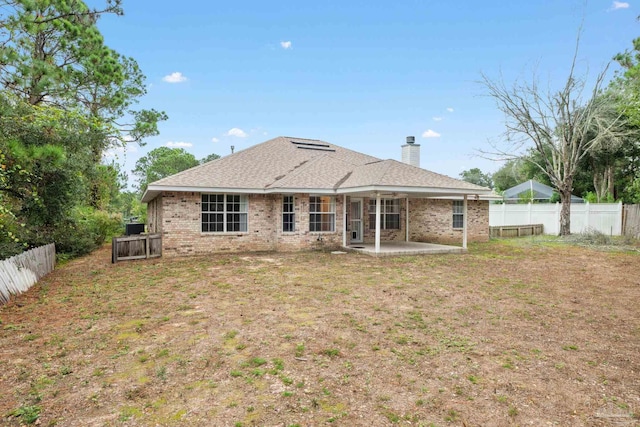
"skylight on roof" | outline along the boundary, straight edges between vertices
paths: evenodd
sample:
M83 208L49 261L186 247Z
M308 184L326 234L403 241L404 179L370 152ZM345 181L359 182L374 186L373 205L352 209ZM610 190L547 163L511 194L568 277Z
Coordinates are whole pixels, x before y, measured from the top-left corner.
M301 149L318 151L333 152L337 151L336 150L332 148L317 147L305 146L298 146L295 148Z
M335 152L336 150L332 148L329 144L319 143L302 142L296 141L291 140L290 142L295 145L296 145L296 148L301 149L324 151Z
M315 143L303 142L293 141L292 139L291 143L299 146L303 146L320 147L324 147L329 148L330 146L329 144L321 143Z

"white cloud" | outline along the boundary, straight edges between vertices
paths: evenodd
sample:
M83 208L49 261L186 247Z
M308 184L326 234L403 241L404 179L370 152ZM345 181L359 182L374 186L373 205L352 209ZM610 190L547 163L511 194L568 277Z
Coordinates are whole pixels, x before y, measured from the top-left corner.
M219 142L219 139L215 137L214 136L211 140L211 142L215 143Z
M630 7L630 4L627 2L613 1L611 8L608 10L613 10L626 9Z
M193 146L193 144L188 142L176 142L170 141L165 144L167 147L178 148L188 148Z
M292 42L290 41L281 41L280 44L281 47L286 50L291 48L292 46Z
M168 83L181 83L187 81L187 78L180 72L174 72L170 74L163 77L162 80Z
M247 134L242 129L238 128L232 128L224 135L228 136L232 136L236 137L243 138L247 137Z
M440 121L444 118L437 116L432 118L434 121Z
M422 137L425 138L437 138L441 136L442 135L430 129L428 129L428 130L422 133Z
M450 113L454 112L454 109L452 107L449 107L445 109Z

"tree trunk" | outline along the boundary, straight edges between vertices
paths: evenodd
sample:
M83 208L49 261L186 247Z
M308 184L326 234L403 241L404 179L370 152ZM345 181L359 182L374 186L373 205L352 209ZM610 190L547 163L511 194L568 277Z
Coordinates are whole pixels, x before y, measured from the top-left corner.
M606 183L606 178L605 174L599 171L595 171L593 177L593 182L594 188L596 195L596 203L600 203L601 199L605 196L607 186Z
M612 199L616 197L615 196L614 191L615 191L614 184L615 182L614 169L613 165L609 165L607 168L608 189L608 193Z
M559 190L561 204L560 221L560 235L563 236L570 235L570 217L571 195L571 186L568 190L565 186L564 188L560 189Z

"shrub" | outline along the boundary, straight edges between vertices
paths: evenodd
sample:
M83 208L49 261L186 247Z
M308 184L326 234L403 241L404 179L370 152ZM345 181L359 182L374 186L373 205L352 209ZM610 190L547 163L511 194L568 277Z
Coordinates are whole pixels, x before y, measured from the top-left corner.
M120 214L112 214L86 207L74 209L68 217L58 222L55 226L39 227L28 233L25 239L31 247L41 246L52 242L56 244L56 252L66 259L84 255L99 247L109 238L121 234L123 230L123 222Z

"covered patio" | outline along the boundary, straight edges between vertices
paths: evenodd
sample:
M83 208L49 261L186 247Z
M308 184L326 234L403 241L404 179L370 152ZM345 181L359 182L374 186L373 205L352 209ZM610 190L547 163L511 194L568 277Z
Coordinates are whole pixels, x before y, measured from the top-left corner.
M347 190L343 192L343 205L348 206L348 196L357 200L367 198L375 200L374 242L367 242L361 238L355 241L349 237L355 228L359 228L357 235L362 235L364 213L360 205L358 215L352 215L349 219L346 208L343 213L344 217L342 233L343 238L342 247L348 250L376 256L416 255L421 254L456 253L467 253L468 231L468 201L469 197L479 198L479 196L463 189L446 190L404 187L403 188L381 189L374 189L368 192L356 191L352 192ZM461 212L462 221L460 246L456 246L410 241L411 224L409 219L410 215L410 199L424 199L426 198L441 199L448 198L461 200ZM389 241L381 239L382 224L381 219L381 207L383 198L391 198L400 200L406 212L402 227L404 231L404 239Z
M391 241L387 242L381 242L377 250L375 244L371 243L354 243L343 248L349 251L356 252L378 257L391 256L434 254L459 253L466 253L467 249L463 247L429 243L403 241Z

